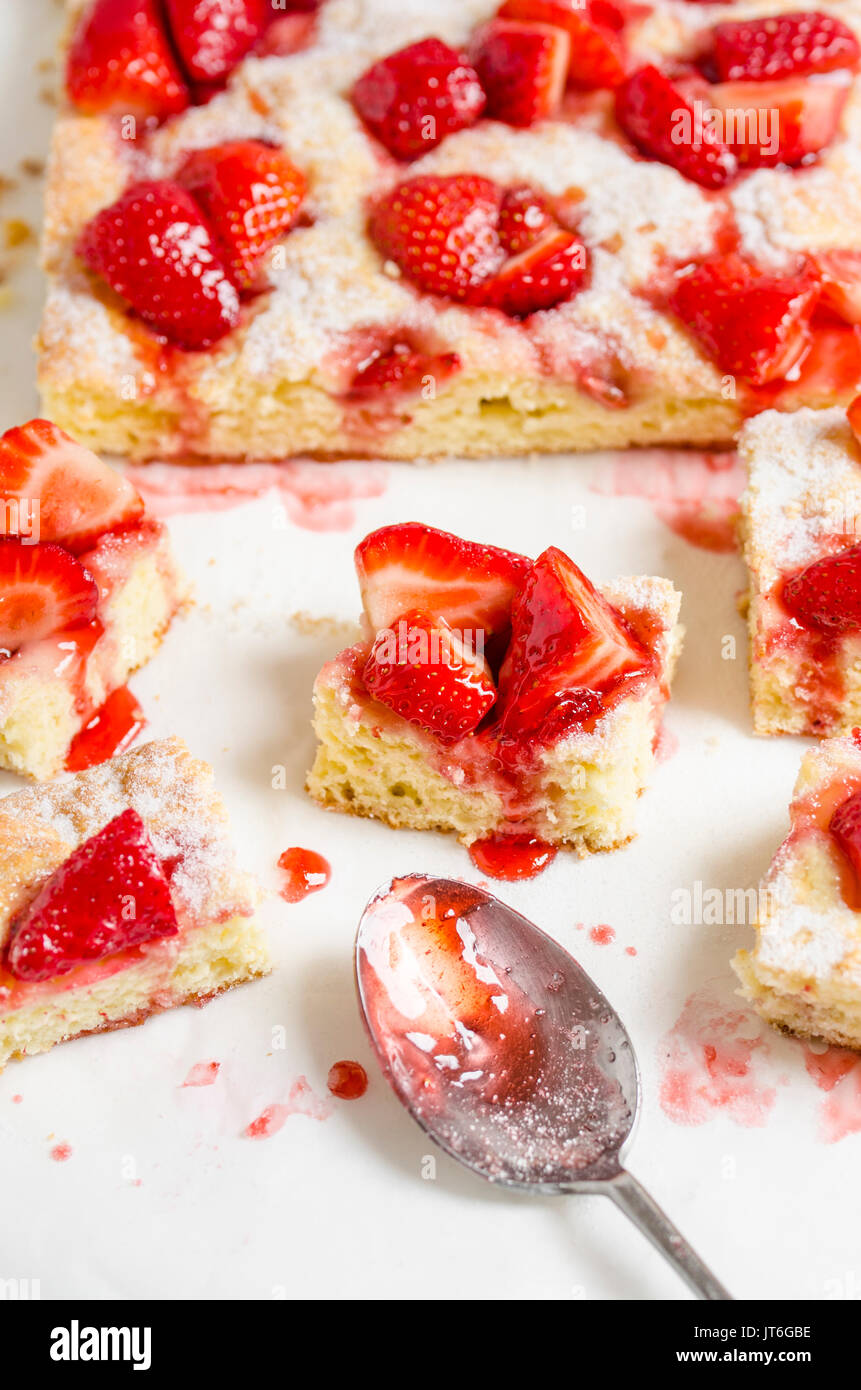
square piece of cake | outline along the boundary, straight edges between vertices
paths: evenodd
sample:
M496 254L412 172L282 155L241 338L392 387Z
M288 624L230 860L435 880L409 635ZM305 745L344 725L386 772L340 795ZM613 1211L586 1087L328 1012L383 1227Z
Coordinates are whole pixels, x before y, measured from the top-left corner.
M537 561L413 523L383 528L364 539L356 553L368 637L322 668L314 687L315 729L320 745L306 786L322 806L382 820L395 827L455 832L491 873L517 841L571 848L581 854L616 848L634 836L635 806L652 770L658 729L682 635L678 620L681 597L664 578L630 578L596 589L564 552L550 547Z
M236 869L225 809L214 788L211 767L193 759L180 739L147 744L86 771L0 799L0 1065L81 1035L139 1024L152 1014L185 1003L203 1001L235 985L269 972L267 947L256 914L260 894L252 878Z
M861 352L853 329L861 317L861 0L825 0L807 12L794 0L753 0L739 6L600 0L368 0L326 0L291 14L264 0L190 6L177 0L70 0L65 102L55 130L43 244L49 290L39 344L44 410L88 445L133 457L476 456L663 443L728 443L745 417L762 408L847 404L861 384Z

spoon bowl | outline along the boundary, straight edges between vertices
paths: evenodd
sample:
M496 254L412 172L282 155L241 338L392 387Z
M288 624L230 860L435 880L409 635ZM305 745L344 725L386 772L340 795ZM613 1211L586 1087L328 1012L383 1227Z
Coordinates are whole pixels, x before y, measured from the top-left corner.
M547 1193L602 1192L612 1196L667 1256L700 1297L716 1299L730 1298L621 1162L634 1129L642 1094L633 1046L619 1016L580 965L546 933L485 890L463 882L415 874L397 879L370 900L359 923L354 962L360 1006L376 1057L399 1099L429 1137L451 1156L487 1180L522 1190Z

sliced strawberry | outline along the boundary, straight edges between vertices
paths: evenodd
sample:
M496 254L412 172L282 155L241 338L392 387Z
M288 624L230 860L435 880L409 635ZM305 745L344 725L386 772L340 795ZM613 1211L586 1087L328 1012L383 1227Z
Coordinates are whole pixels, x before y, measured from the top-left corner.
M459 630L482 631L488 636L508 631L512 598L532 565L526 557L496 547L465 541L455 535L413 522L384 527L370 534L357 547L355 559L365 613L374 632L388 628L404 613L417 608L433 617L444 616L451 626Z
M378 633L363 672L364 684L375 698L406 720L430 733L444 743L453 743L473 732L496 701L497 692L489 667L472 634L465 634L466 640L440 615L411 610L389 628Z
M713 30L713 61L719 77L726 81L745 80L770 81L856 67L861 56L861 49L854 33L845 23L831 15L815 11L802 11L720 23Z
M566 31L551 25L524 23L498 19L490 22L478 34L474 50L475 67L487 96L486 115L516 127L526 127L551 116L558 110L565 85L572 43Z
M395 158L410 160L435 147L449 134L474 124L484 110L486 98L477 74L466 58L437 38L428 38L398 51L370 67L359 79L353 90L353 101L360 118Z
M175 45L190 79L202 83L222 83L255 44L262 34L270 16L269 0L165 0L166 15Z
M851 795L836 808L829 823L829 830L849 861L857 880L861 885L861 790Z
M737 164L734 156L717 135L712 125L698 121L696 109L684 92L654 66L647 65L634 72L616 89L616 113L619 123L633 142L643 153L675 168L685 177L709 189L723 188L737 175Z
M839 249L817 253L813 259L822 286L820 306L829 309L849 324L861 324L861 251Z
M279 149L255 140L230 142L191 153L180 171L179 180L193 195L213 229L219 250L232 279L242 289L254 288L259 282L262 258L275 242L286 234L294 224L306 191L305 177Z
M160 120L185 109L190 101L189 91L174 57L162 20L159 0L95 0L79 24L72 41L67 59L66 84L70 101L85 114L113 113L134 116L142 120Z
M735 82L718 84L710 88L709 97L714 107L724 113L724 139L742 166L767 167L781 163L793 166L818 153L832 142L837 132L849 91L849 87L803 79L773 83L759 82Z
M576 236L560 228L548 230L529 248L507 261L503 268L482 287L481 303L501 310L510 316L522 318L570 299L583 286L587 269L587 250Z
M572 561L553 546L537 559L512 605L512 641L500 674L500 731L504 739L558 736L601 715L608 700L629 682L654 670L653 657L634 635L621 615L610 605Z
M806 357L811 342L810 321L820 293L817 279L808 269L798 274L779 274L763 270L733 254L704 262L692 272L680 276L669 305L697 337L722 371L758 386L784 377Z
M178 926L167 879L150 841L144 822L136 811L128 808L74 851L44 884L34 900L12 926L7 947L7 967L16 978L33 983L60 976L85 963L100 960L116 952L155 939L178 935Z
M90 622L95 613L99 597L98 587L90 574L68 550L54 543L29 544L14 538L2 538L0 542L0 650L7 653L13 652L26 642L33 642L66 628L81 626Z
M316 23L315 13L301 13L297 12L274 18L269 24L255 49L255 53L260 56L289 56L307 47L313 39Z
M219 255L211 233L190 193L174 182L160 181L134 184L114 204L98 213L85 229L78 245L78 254L112 286L152 328L183 348L198 349L208 346L229 332L239 319L239 296Z
M396 343L391 349L376 356L356 373L350 388L351 393L361 397L379 394L418 394L430 383L437 385L460 370L460 358L456 353L429 354L414 350L406 343Z
M546 199L529 186L521 185L506 190L501 203L498 225L499 239L508 256L515 256L530 248L548 231L556 226L555 218Z
M861 630L861 544L816 561L783 582L780 595L783 604L795 620L803 626L831 635L837 635Z
M393 261L411 282L424 291L462 300L470 298L478 286L501 266L505 254L499 242L496 225L503 191L493 182L473 173L444 176L428 175L417 177L394 188L377 206L371 218L370 234L384 256Z
M627 65L625 45L619 34L624 25L624 17L618 7L603 0L554 0L506 0L498 12L500 18L518 21L550 24L564 29L571 39L568 80L576 85L591 89L615 87L624 79Z
M143 516L144 503L130 482L49 421L36 419L7 431L0 439L0 498L19 502L18 535L28 529L21 525L25 512L38 522L38 540L58 541L74 553L83 553L104 533L136 523Z

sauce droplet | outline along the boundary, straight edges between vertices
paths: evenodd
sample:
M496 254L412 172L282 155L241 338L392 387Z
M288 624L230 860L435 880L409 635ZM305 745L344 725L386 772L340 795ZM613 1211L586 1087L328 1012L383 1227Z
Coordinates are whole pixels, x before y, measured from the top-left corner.
M557 848L533 836L500 834L475 842L468 848L473 863L480 871L497 880L516 881L534 878L546 869L556 856Z
M343 1060L333 1064L328 1074L327 1085L330 1092L340 1099L351 1100L359 1098L366 1093L368 1082L367 1074L363 1066L357 1062L349 1060Z
M309 895L322 889L328 884L331 876L331 868L327 860L321 855L313 851L298 847L290 847L279 857L278 864L287 876L279 894L289 903L297 903L303 900Z
M72 772L82 771L106 761L132 744L146 726L146 721L139 703L128 687L121 687L111 693L105 702L73 740L66 761L66 770Z

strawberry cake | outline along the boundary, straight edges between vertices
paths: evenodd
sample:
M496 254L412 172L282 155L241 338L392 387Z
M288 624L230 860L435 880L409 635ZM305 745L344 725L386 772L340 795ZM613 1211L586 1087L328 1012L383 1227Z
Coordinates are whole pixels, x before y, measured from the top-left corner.
M320 744L306 787L323 807L386 821L390 826L455 832L484 870L500 877L528 876L527 866L542 867L560 845L584 854L618 847L633 837L636 802L653 766L657 733L683 631L677 622L681 597L665 578L627 578L598 590L562 551L552 546L536 560L414 523L404 523L373 532L356 549L356 564L363 598L365 638L323 668L314 684L315 730Z
M34 420L0 436L0 767L41 780L109 756L140 730L139 709L124 685L130 674L152 658L184 597L165 526L147 516L141 498L130 482L47 420Z
M815 10L770 0L735 5L625 0L392 0L70 0L65 107L57 123L49 180L44 249L49 288L42 328L40 379L46 412L88 445L140 458L487 455L657 443L728 443L744 418L763 409L848 404L861 382L861 82L858 77L861 0L822 0Z
M837 1045L861 1049L861 730L856 729L850 737L828 738L804 756L790 809L790 833L779 849L760 889L756 942L752 951L739 951L732 964L742 983L742 993L766 1021L790 1033L823 1038Z
M738 446L750 479L741 503L744 550L750 578L748 601L751 688L754 729L759 734L793 733L818 736L845 733L861 723L861 452L850 423L852 418L861 431L861 400L847 412L839 407L818 411L804 410L788 415L767 411L745 424Z
M256 915L259 893L252 879L236 869L224 808L213 787L212 769L193 759L179 739L146 744L89 770L3 798L0 807L0 1063L47 1050L55 1044L81 1035L138 1024L154 1013L188 1002L201 1002L230 987L268 972L267 948Z

